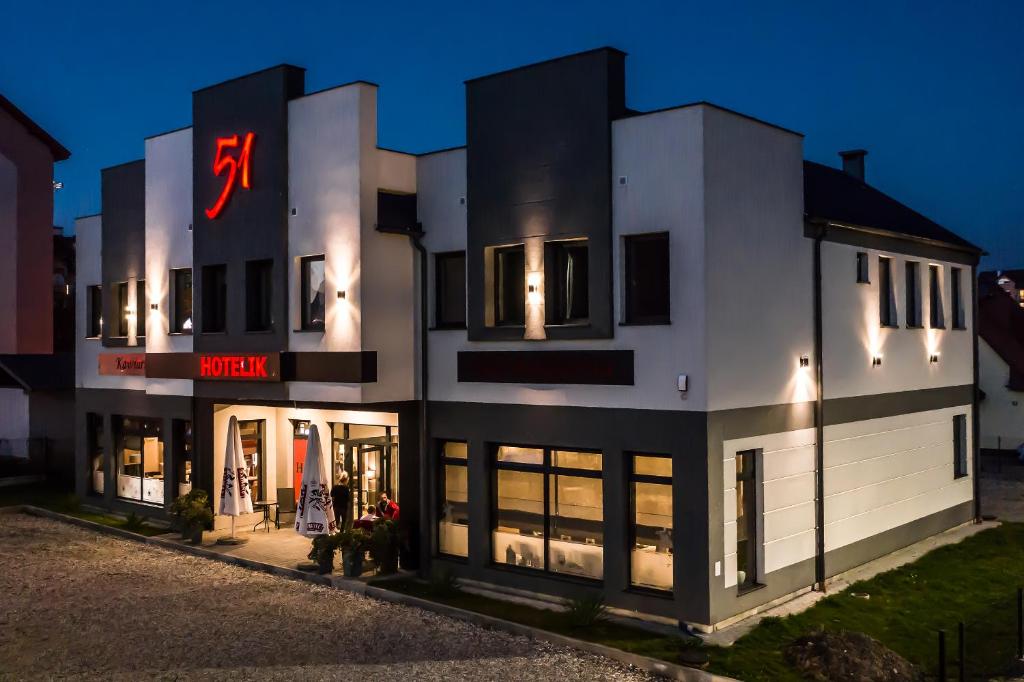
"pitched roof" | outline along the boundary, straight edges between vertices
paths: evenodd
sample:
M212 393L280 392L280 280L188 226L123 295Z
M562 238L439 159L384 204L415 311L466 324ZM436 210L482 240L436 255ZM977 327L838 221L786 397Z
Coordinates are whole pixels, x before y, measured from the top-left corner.
M805 213L808 218L828 221L858 227L871 228L954 246L959 249L982 253L980 248L910 208L844 171L810 161L804 161L804 193Z
M41 141L50 149L55 161L62 161L70 158L70 151L68 150L4 96L0 94L0 110L6 111L9 115L24 126L30 133Z
M1009 366L1009 375L1006 386L1011 390L1024 392L1024 309L1004 290L999 286L993 273L983 273L979 278L978 299L978 333L988 344Z

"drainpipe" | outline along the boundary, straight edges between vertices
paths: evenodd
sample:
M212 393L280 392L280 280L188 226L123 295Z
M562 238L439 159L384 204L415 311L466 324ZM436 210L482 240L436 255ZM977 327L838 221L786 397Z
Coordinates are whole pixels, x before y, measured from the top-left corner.
M974 523L982 523L980 475L980 445L979 441L980 431L979 400L979 375L978 356L979 352L978 331L978 316L977 265L971 265L972 335L973 384L972 389L972 437L973 473Z
M816 523L815 579L817 591L825 592L824 482L824 477L823 368L821 265L821 245L827 226L819 224L815 226L813 292L814 290L814 347L816 383L815 417L816 441L815 451L816 487L815 511Z

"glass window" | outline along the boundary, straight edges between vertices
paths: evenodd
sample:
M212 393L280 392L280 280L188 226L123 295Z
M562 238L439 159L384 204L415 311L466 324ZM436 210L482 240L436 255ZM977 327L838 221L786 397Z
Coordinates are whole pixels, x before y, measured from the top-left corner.
M145 283L145 279L140 279L136 281L136 299L135 310L136 332L136 337L145 337L146 333L146 321L148 318L148 308Z
M172 312L171 327L172 333L190 334L193 328L192 315L193 306L192 283L192 268L183 268L171 271L172 288L171 293L171 306Z
M624 277L625 286L624 299L624 322L636 324L656 324L670 322L670 267L669 234L662 233L626 236L623 241L625 270Z
M756 512L757 508L756 459L757 451L750 450L737 453L735 461L736 471L736 501L737 551L736 555L737 567L737 584L741 591L757 584L757 571L759 546L757 533Z
M129 500L160 505L164 504L164 446L162 438L160 420L137 417L113 417L116 427L117 497Z
M446 253L435 254L435 325L439 328L465 328L466 322L465 251Z
M265 458L264 453L264 442L265 420L239 420L238 424L247 471L247 475L251 493L251 500L258 501L266 499L264 485Z
M966 329L963 295L962 269L955 267L951 269L951 294L952 324L955 329Z
M869 274L869 267L868 254L865 252L857 252L856 259L857 283L870 283Z
M247 261L246 266L246 331L269 331L272 327L272 310L271 306L273 285L272 280L273 260L263 260Z
M190 492L192 488L192 467L193 443L192 424L191 420L174 419L173 428L175 432L176 462L176 482L178 495L184 495Z
M967 449L967 428L966 415L955 415L953 424L954 438L954 478L961 478L968 475Z
M129 332L129 312L130 310L128 292L128 282L120 282L115 285L117 298L118 322L116 330L119 337L127 337Z
M99 495L103 495L105 487L104 474L104 436L103 415L87 412L86 419L88 455L89 461L89 492Z
M325 326L325 261L323 255L303 257L300 261L301 285L301 329L306 330L323 330Z
M493 536L493 558L496 563L598 579L603 578L603 499L601 453L500 446L496 450L497 480L497 506Z
M468 557L468 527L469 523L467 465L467 443L447 441L441 444L442 488L440 497L441 503L438 526L438 551L443 554Z
M930 327L940 329L945 327L944 316L944 304L941 283L940 266L936 265L929 265L929 293Z
M92 338L99 338L102 334L102 312L103 308L102 297L102 287L99 285L92 285L87 288L87 337Z
M520 326L525 324L525 254L523 245L494 249L494 296L495 324L500 325Z
M207 265L202 267L202 287L201 292L202 314L202 323L201 332L206 333L222 333L226 331L227 287L227 265Z
M548 300L546 304L547 324L576 324L588 322L589 316L588 257L588 245L586 240L575 240L547 243L545 258L548 281L545 288Z
M891 259L884 257L879 257L879 303L880 325L884 327L894 327L898 325L897 313L891 267Z
M911 261L905 262L905 289L906 321L907 327L918 327L922 326L920 285L920 272L919 263Z
M633 532L630 571L630 584L639 587L669 591L673 589L673 527L672 462L670 456L634 455L632 459L631 492L632 528Z

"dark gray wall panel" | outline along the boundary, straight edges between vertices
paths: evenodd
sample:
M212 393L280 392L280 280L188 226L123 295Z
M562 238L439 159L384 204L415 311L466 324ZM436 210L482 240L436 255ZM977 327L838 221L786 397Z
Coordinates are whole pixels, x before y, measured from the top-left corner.
M132 277L140 279L145 278L145 160L139 160L101 170L101 200L102 204L101 257L103 296L103 317L102 342L104 346L122 346L126 344L125 339L112 339L111 332L116 332L120 313L115 285ZM138 311L140 321L144 319L145 311ZM140 346L144 339L139 337Z

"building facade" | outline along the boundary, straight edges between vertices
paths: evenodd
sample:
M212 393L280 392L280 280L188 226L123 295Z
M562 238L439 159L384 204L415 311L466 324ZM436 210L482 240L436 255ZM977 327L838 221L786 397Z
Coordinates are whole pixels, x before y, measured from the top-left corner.
M804 161L800 134L704 102L644 113L626 107L624 53L606 48L466 81L467 146L414 156L376 146L376 86L362 82L305 95L299 68L278 67L193 93L193 126L146 140L146 159L103 171L103 214L79 220L79 301L79 375L77 475L82 492L113 508L161 510L190 484L216 490L227 417L237 414L260 497L280 501L292 495L309 423L330 435L333 470L349 470L360 502L387 488L398 501L413 546L405 561L425 572L442 567L481 583L564 596L601 592L611 606L711 628L805 589L862 562L974 517L974 271L979 249L863 183L863 154L848 153L844 172Z
M1002 451L1017 450L1024 442L1024 309L1022 309L1020 292L1024 289L1024 270L1012 270L980 273L978 285L978 304L980 419L980 432L979 444L982 449Z

